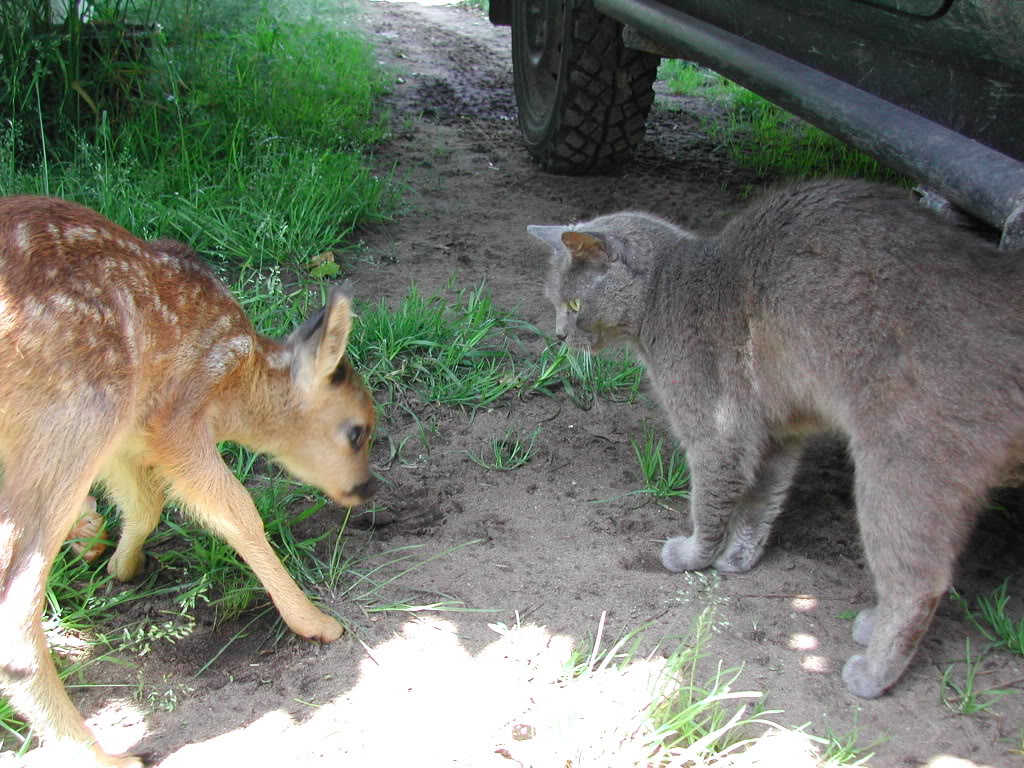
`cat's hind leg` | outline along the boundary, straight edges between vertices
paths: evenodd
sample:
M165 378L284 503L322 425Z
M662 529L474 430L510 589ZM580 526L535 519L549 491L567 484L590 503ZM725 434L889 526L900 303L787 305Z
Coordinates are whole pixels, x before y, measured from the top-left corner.
M754 485L748 490L730 521L725 547L713 564L718 571L737 573L748 571L759 561L765 549L774 522L781 512L794 476L799 466L804 441L798 439L791 439L780 442L772 441L766 451Z
M927 459L919 463L894 459L870 462L855 456L857 513L866 555L875 583L879 604L860 613L854 624L854 641L867 645L866 652L849 657L841 674L851 692L863 698L876 698L899 680L932 620L936 607L951 583L954 564L973 523L977 491L938 472L927 473Z

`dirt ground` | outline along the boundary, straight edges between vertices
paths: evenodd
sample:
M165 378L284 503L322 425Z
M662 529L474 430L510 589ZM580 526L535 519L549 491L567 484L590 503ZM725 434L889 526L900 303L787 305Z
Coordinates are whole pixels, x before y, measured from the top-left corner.
M845 735L858 728L862 745L882 738L871 766L921 766L944 754L991 766L1020 764L1024 669L1024 658L995 650L982 662L977 687L1016 689L985 713L954 715L940 700L940 678L950 664L961 681L966 637L975 653L985 646L954 603L945 600L910 669L890 695L868 703L851 696L838 675L854 648L847 613L871 601L871 584L856 535L848 467L841 445L825 440L811 450L765 559L749 574L692 576L667 574L657 562L660 541L685 529L685 503L661 504L622 494L641 486L629 439L641 435L645 420L665 430L659 412L650 404L574 406L565 398L507 399L493 410L471 414L423 408L420 423L437 423L428 454L414 448L380 471L390 486L379 497L386 510L376 521L356 520L353 545L372 558L408 546L424 557L460 546L402 577L396 595L426 603L448 596L474 612L364 614L341 597L324 597L355 630L334 645L319 647L292 638L269 644L270 618L259 621L200 675L195 674L251 617L215 628L199 605L195 632L177 642L156 644L134 671L105 665L96 677L129 684L141 678L162 705L140 715L109 704L110 689L73 691L109 749L130 749L163 766L248 765L617 765L615 758L567 761L564 755L528 756L529 741L509 736L518 716L537 704L531 687L572 641L586 647L604 617L604 644L647 623L643 650L685 635L704 606L717 606L705 668L743 666L733 689L763 691L776 723ZM442 289L454 274L461 288L486 280L496 302L550 333L554 314L540 292L546 254L526 233L527 224L562 223L624 208L648 209L695 230L713 229L741 205L746 186L764 182L730 163L699 128L703 103L660 95L635 166L616 176L568 178L541 173L521 148L516 120L507 28L494 28L480 14L459 8L374 2L358 14L396 80L391 98L397 134L379 152L378 162L407 183L409 208L397 221L362 233L366 252L345 267L362 299L397 302L414 279L425 293ZM957 587L967 595L987 592L1021 568L1019 532L994 513L985 519L961 566ZM465 456L510 427L528 431L541 425L538 458L517 472L486 471ZM411 417L383 424L395 443L417 431ZM327 509L308 525L329 531L341 514ZM574 739L571 717L560 725L565 744ZM523 336L527 350L538 351L541 341Z

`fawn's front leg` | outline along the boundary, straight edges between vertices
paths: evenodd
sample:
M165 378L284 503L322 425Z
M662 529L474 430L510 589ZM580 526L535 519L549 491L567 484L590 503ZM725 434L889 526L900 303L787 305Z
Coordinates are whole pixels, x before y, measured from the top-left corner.
M209 436L196 429L182 440L174 440L166 470L171 481L171 493L186 504L193 515L232 546L248 564L270 596L286 624L299 635L320 642L330 642L340 637L345 630L339 622L316 608L287 572L266 539L262 520L249 493L224 463Z

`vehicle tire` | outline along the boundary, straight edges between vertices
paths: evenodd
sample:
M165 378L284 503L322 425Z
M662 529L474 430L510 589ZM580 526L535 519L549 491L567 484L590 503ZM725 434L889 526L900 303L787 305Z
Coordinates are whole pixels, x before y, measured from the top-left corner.
M653 86L660 57L623 46L621 24L595 11L591 0L513 0L512 51L515 90L520 126L527 149L545 169L563 173L592 173L610 170L631 160L635 148L642 139L654 95Z

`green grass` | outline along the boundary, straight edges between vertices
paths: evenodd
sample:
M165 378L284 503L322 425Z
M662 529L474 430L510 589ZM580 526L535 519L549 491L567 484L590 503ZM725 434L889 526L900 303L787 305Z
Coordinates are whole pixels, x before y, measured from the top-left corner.
M100 114L89 131L69 130L50 137L31 117L0 128L0 190L7 194L26 193L57 195L85 203L143 237L170 236L186 241L206 256L237 262L304 264L325 250L352 248L351 233L359 224L388 217L399 206L399 188L389 177L376 174L364 154L386 134L388 116L376 107L386 85L368 43L350 31L298 13L279 3L258 5L219 3L213 8L186 0L166 0L158 18L165 26L164 41L151 56L154 71L145 81L145 92L120 115Z
M866 744L861 743L862 728L856 726L846 734L838 734L826 727L826 735L822 742L821 760L826 766L839 765L859 766L864 765L874 757L873 749L885 741L885 737L873 739Z
M823 131L797 118L779 107L719 75L689 62L671 60L662 63L659 75L674 93L702 96L721 106L725 113L724 118L709 118L701 121L708 135L723 146L734 161L765 176L781 176L789 178L809 178L821 176L846 176L869 179L903 181L899 174Z
M606 615L602 615L594 638L572 649L564 665L563 689L578 688L588 694L574 696L573 720L568 723L541 722L533 730L531 736L569 742L580 741L577 722L589 724L604 717L618 718L617 728L592 730L576 755L582 765L591 754L600 757L601 764L662 766L709 765L732 765L731 756L738 756L740 765L808 764L805 755L816 754L820 766L862 765L873 756L869 751L877 742L861 747L859 727L843 737L829 731L824 738L808 734L803 727L793 730L783 728L768 718L781 712L764 710L762 692L734 689L743 669L708 663L708 650L718 624L715 605L707 605L697 614L686 638L666 638L667 654L658 647L648 654L641 653L650 624L623 632L614 642L605 647ZM761 741L768 735L790 737L786 748L771 748L769 760L746 760L742 753L749 750L756 755ZM605 701L623 701L631 711L605 712ZM630 721L628 716L639 710L643 717ZM646 686L636 685L637 678L648 680ZM565 751L549 750L560 759Z
M486 447L479 455L467 450L467 454L470 459L486 469L501 471L509 471L526 466L534 457L537 451L536 442L542 428L538 427L529 433L521 435L514 429L507 430L503 436L492 438Z
M358 308L359 319L350 340L350 352L354 364L370 387L380 393L380 402L387 407L414 392L423 401L449 406L477 408L490 405L517 385L507 332L514 324L513 315L495 307L483 283L475 288L459 291L450 303L438 295L425 297L414 284L396 307L390 309L382 299L377 305Z
M517 319L513 312L496 306L484 283L456 291L451 280L445 294L423 295L414 283L396 306L389 306L383 301L367 306L357 301L358 320L349 343L353 362L369 386L378 393L378 402L385 410L405 402L411 397L441 406L474 409L491 406L505 396L542 394L552 396L564 393L580 407L590 407L595 397L627 403L637 398L643 374L642 367L629 356L608 358L596 356L581 360L560 343L547 346L535 360L517 348L516 333L523 331L540 334L538 330Z
M968 638L965 642L965 669L962 681L954 679L954 664L950 664L943 674L940 684L940 697L943 704L953 712L959 714L970 715L989 710L1001 697L1018 693L1011 689L991 689L979 690L977 686L977 672L985 653L980 654L977 658L972 658L970 642Z
M1013 653L1024 655L1024 617L1014 618L1009 615L1007 609L1010 600L1009 589L1010 577L989 594L976 597L973 610L968 600L953 590L951 595L964 611L967 618L992 646L1006 649Z
M666 459L665 439L657 435L656 430L645 424L642 441L630 440L645 484L645 486L634 493L649 494L657 498L666 498L675 497L688 498L690 475L685 456L670 442L667 449L668 455Z

